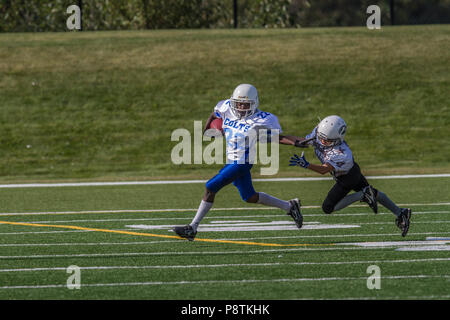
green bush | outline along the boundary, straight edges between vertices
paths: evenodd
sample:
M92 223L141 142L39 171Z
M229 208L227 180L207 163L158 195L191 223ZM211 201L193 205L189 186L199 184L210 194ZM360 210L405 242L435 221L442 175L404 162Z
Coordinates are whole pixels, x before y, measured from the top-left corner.
M193 28L229 28L233 26L233 1L209 0L52 0L29 1L22 0L1 0L0 5L0 32L21 32L66 31L66 21L68 17L66 10L69 5L82 3L83 30L119 30ZM382 25L390 24L390 0L377 1L367 0L356 1L352 0L238 0L238 26L244 28L272 28L322 26L364 26L367 18L366 9L370 4L377 4L381 7ZM395 0L396 24L413 24L450 23L450 0Z

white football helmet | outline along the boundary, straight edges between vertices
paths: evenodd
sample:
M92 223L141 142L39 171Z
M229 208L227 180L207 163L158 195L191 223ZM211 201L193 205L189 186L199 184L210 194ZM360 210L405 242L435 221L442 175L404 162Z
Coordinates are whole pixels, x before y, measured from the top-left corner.
M256 89L253 85L247 84L241 84L236 87L230 99L231 108L236 117L240 118L239 119L248 117L255 113L259 105L258 93Z
M332 115L325 118L320 122L317 128L317 135L320 140L324 140L328 142L327 144L322 144L327 147L335 146L341 144L344 140L345 135L347 126L344 120L340 117L336 115Z

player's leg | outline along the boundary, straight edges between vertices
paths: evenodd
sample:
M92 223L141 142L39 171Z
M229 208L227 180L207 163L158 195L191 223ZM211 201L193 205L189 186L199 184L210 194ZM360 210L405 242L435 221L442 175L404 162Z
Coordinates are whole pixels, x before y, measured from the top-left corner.
M351 188L356 191L356 194L362 194L361 201L368 203L375 213L377 213L377 202L379 202L393 213L394 215L399 216L401 213L401 209L384 193L374 188L369 184L364 176L360 171L359 167L358 165L357 170L360 177L357 183ZM355 168L357 165L355 162Z
M369 204L369 205L373 210L376 214L378 212L377 207L377 202L381 203L385 207L393 213L396 217L395 222L398 228L402 230L402 236L405 237L409 229L411 214L412 212L410 208L401 208L396 205L385 193L372 187L367 181L363 175L361 181L354 189L358 194L362 192L363 196L361 200Z
M392 202L386 194L374 188L368 184L365 178L361 180L361 184L354 187L355 193L346 196L339 201L335 206L333 211L337 211L342 209L357 201L363 201L368 203L375 213L377 213L377 202L379 202L384 206L389 209L392 213L398 217L402 212L403 209L398 207L394 202Z
M206 184L206 190L195 217L194 218L191 223L191 225L196 231L198 226L203 218L211 208L213 204L215 197L216 193L224 187L232 182L241 174L238 165L231 164L227 164L220 170L218 174L209 180Z
M358 201L362 201L367 202L374 212L377 213L377 202L375 194L375 190L369 185L366 179L362 174L359 166L356 162L351 170L345 175L337 177L338 182L344 189L348 190L347 193L351 190L354 190L355 192L344 197L335 204L333 211L337 211L349 206L353 203Z
M410 208L401 208L396 205L386 194L379 190L375 189L371 187L374 191L376 200L393 213L396 217L395 222L398 228L402 230L402 237L406 236L406 235L409 230L411 214L412 212Z
M226 164L219 172L218 174L209 180L206 184L206 188L205 193L200 204L196 213L191 223L185 226L175 227L173 230L180 236L186 238L191 241L195 238L199 224L209 211L212 208L216 193L225 186L233 181L239 173L239 171L235 166L236 165Z
M409 229L410 223L411 214L412 212L410 208L401 208L396 205L385 193L370 186L363 189L364 195L363 201L370 202L369 198L375 195L376 201L380 203L394 214L396 218L395 222L398 228L402 230L402 236L405 237Z
M334 211L340 210L350 205L355 202L360 201L366 202L372 210L376 213L378 212L377 202L379 202L385 206L397 216L400 214L401 210L383 193L369 185L368 185L362 189L358 189L355 193L349 195L342 199L336 206Z
M325 214L330 214L343 208L358 200L353 199L355 198L354 194L352 195L347 195L351 190L350 188L346 188L342 183L336 182L334 186L330 190L327 195L322 205L322 209Z
M241 198L245 201L249 203L257 203L273 207L279 208L287 212L290 210L290 206L289 202L277 198L267 194L263 192L256 192L254 188L252 183L250 171L248 171L240 177L233 181L233 185L235 185L239 191Z
M377 190L372 187L367 181L365 177L361 172L359 165L355 163L351 171L352 171L355 178L355 182L352 186L352 189L357 193L355 194L361 195L361 201L366 202L376 215L378 212L378 205L376 196Z
M195 232L196 232L198 227L200 223L204 217L209 211L212 208L216 192L211 191L213 190L208 189L207 185L205 192L205 193L199 206L195 216L190 224Z
M206 188L205 193L199 206L195 216L190 224L183 226L178 226L173 229L175 233L182 237L186 238L191 241L196 237L198 227L200 223L204 217L209 211L212 208L215 196L215 192L212 191Z
M349 206L353 203L362 200L363 194L360 190L364 185L368 185L364 177L361 173L358 165L355 163L351 170L347 174L337 177L335 186L331 189L326 198L323 205L323 210L325 213L329 213L337 211ZM348 194L352 189L358 191L352 194Z
M289 201L282 200L272 196L263 192L256 192L253 186L251 176L250 170L235 180L233 183L238 189L241 197L244 201L251 203L256 203L268 206L279 208L283 210L294 219L298 228L301 228L303 223L303 218L300 211L300 202L297 198Z
M362 192L357 192L348 195L341 199L335 206L332 212L337 211L347 207L355 202L363 200L362 199Z

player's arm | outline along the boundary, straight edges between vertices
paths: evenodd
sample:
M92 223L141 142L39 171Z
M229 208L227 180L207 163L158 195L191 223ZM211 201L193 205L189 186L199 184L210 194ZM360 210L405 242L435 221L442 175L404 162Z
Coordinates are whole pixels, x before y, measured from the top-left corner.
M322 174L322 175L330 172L334 170L334 168L331 164L327 163L321 165L311 164L305 159L304 152L300 157L296 154L290 158L290 166L300 166L306 169L309 169L317 173Z
M293 145L297 147L307 147L307 145L302 142L306 141L306 138L288 135L284 136L285 135L280 135L279 138L279 142L280 144L289 145Z
M217 117L215 112L212 112L208 119L207 120L203 131L203 135L208 128L209 130L210 125L213 120L219 118Z
M280 144L289 145L295 145L295 142L301 139L303 139L302 138L294 136L288 135L279 135L279 142Z
M322 164L324 165L320 165L309 163L311 164L306 168L323 175L330 172L334 170L334 168L328 163Z

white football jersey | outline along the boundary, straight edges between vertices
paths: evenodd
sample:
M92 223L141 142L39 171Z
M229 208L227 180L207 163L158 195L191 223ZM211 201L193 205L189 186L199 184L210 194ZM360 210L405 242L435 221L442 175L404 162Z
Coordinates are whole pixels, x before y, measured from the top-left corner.
M345 141L338 145L331 147L325 147L321 144L319 139L317 135L317 126L310 134L305 137L307 139L315 137L315 138L307 144L314 146L314 151L317 157L321 162L322 164L329 163L334 169L333 175L337 177L348 173L353 166L354 165L354 161L351 149L349 147Z
M256 151L256 144L258 140L261 142L269 142L271 135L281 134L281 128L277 117L271 113L258 110L251 116L244 119L240 119L236 117L231 108L230 99L220 101L214 108L215 115L223 121L222 126L226 142L226 148L227 162L246 163L254 163ZM262 138L267 136L268 139Z

